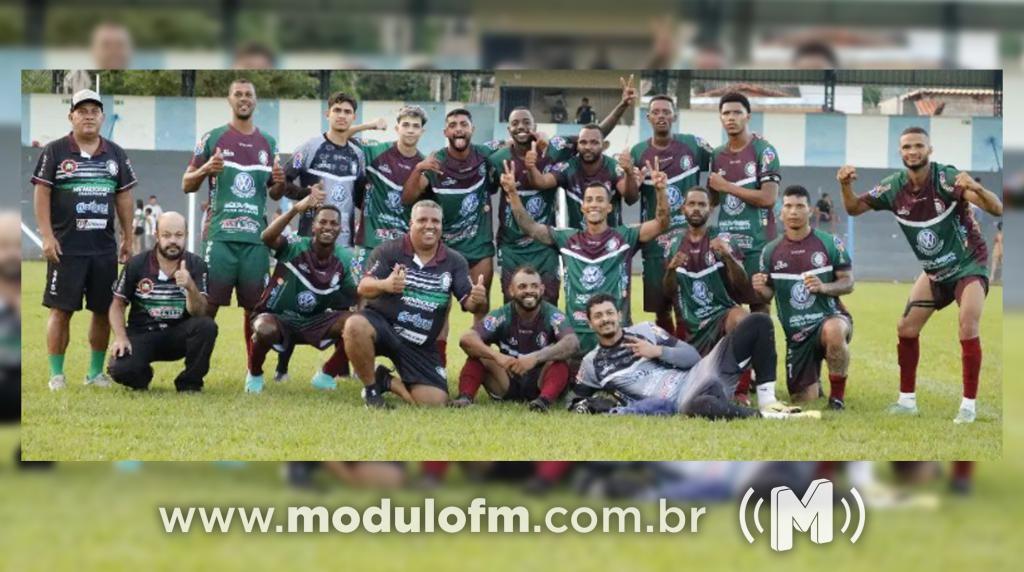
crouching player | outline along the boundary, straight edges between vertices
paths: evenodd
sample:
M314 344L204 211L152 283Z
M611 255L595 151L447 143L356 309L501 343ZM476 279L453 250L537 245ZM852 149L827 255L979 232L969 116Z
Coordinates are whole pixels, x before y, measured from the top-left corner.
M579 341L564 314L553 305L543 300L544 286L538 271L530 266L519 266L512 274L509 285L511 302L491 312L461 337L460 344L469 357L459 377L459 397L453 402L454 406L469 406L482 383L493 399L513 401L529 401L530 410L545 412L564 390L569 380L569 369L566 360L573 356L579 348ZM489 344L498 344L498 349L491 348Z

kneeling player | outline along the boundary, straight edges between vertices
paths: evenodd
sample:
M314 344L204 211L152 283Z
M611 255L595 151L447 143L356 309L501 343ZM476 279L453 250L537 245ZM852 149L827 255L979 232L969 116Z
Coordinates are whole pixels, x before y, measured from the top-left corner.
M598 293L587 302L587 317L599 340L599 345L584 357L569 407L579 412L588 412L587 400L601 390L617 393L626 401L626 406L611 410L616 413L639 414L679 414L717 419L730 419L762 416L774 418L789 417L821 417L819 412L805 412L786 406L775 399L774 386L777 361L775 350L773 325L770 317L759 314L748 316L705 357L701 358L696 349L649 322L623 329L614 297ZM734 404L729 399L744 367L749 362L757 375L760 411Z
M259 393L264 385L262 366L271 347L280 351L295 344L306 344L321 349L336 344L335 353L310 381L318 389L335 389L334 378L344 361L342 331L350 309L356 302L355 283L351 273L351 251L336 242L340 234L342 218L336 206L324 205L317 208L312 225L312 236L287 240L281 234L294 217L324 200L325 192L318 188L272 222L262 234L262 240L274 253L277 263L274 274L257 307L258 314L253 323L253 353L246 383L246 392Z
M579 342L564 314L553 305L543 300L544 288L539 272L531 266L521 266L512 273L509 296L513 301L493 311L461 337L460 344L469 357L460 375L459 396L452 405L463 406L471 404L478 389L482 383L493 399L514 401L529 401L530 410L546 412L567 386L569 377L568 359L578 350ZM497 350L488 346L494 343L498 344Z
M753 277L752 284L766 304L777 290L783 294L776 299L778 317L786 335L787 355L786 359L787 385L791 398L798 402L816 399L820 393L820 365L823 358L828 361L830 386L829 408L836 410L844 409L844 396L849 360L848 344L852 335L852 319L838 297L853 292L854 282L850 259L839 239L810 226L811 211L809 193L803 186L793 185L784 191L782 212L785 234L765 245L760 262L760 272Z

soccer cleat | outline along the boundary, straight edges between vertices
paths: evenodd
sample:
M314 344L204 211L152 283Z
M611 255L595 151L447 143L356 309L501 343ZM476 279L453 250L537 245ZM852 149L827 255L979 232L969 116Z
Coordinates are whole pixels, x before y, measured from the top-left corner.
M383 397L373 385L369 387L364 387L362 391L362 395L365 405L369 409L393 409L394 407L385 401Z
M894 415L918 415L919 410L916 404L908 406L898 402L890 405L887 409L887 413Z
M103 388L110 387L114 381L106 374L102 372L92 377L86 376L84 384Z
M375 368L374 375L374 387L378 394L382 394L390 391L392 376L392 371L383 365L379 365Z
M739 405L745 407L751 407L751 401L748 394L738 393L733 396L734 402Z
M337 385L334 377L320 370L311 378L311 384L314 388L322 390L332 390L336 389Z
M463 408L471 406L474 404L473 398L469 396L464 394L460 394L456 399L452 400L449 404L450 407L457 408Z
M840 411L845 410L845 404L843 400L836 398L830 397L828 401L828 408L834 411Z
M51 391L58 391L62 390L66 388L66 381L64 375L55 375L50 378L48 382L48 386Z
M255 376L247 372L245 384L245 392L257 394L262 392L264 384L264 380L263 375Z
M547 413L552 403L546 398L541 396L529 402L528 407L530 411L534 411L542 413Z
M976 418L976 411L963 407L961 407L957 415L953 421L956 424L969 424L975 422Z
M778 400L760 408L762 414L766 412L788 414L799 413L803 410L798 406L790 406Z
M762 410L760 413L763 418L770 419L784 419L788 420L793 419L812 419L819 420L821 417L821 412L816 410L802 411L797 408L789 408L791 411L781 411L771 410L771 408L766 408L766 410Z
M288 382L290 378L288 372L276 372L274 376L274 381L278 383L283 383Z

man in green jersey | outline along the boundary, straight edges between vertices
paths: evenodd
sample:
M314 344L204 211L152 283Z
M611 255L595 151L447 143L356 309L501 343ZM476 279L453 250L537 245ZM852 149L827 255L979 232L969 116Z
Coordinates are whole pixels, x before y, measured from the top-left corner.
M974 205L995 216L1002 216L1002 202L967 173L950 166L931 162L932 147L926 129L909 126L899 137L899 150L905 169L891 174L869 192L859 195L854 192L853 182L857 177L855 166L843 166L836 175L841 186L844 207L851 216L858 216L870 210L887 210L892 212L924 270L912 287L906 308L898 323L898 361L900 368L900 391L898 401L888 409L894 414L914 414L918 412L915 389L919 350L918 335L933 313L956 301L959 307L959 337L961 345L963 396L955 423L972 423L976 417L976 398L982 359L979 324L988 288L987 248L969 205Z

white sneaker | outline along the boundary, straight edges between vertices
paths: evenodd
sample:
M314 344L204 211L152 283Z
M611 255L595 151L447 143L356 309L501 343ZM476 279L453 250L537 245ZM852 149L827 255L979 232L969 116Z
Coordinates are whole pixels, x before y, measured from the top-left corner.
M962 406L959 410L958 415L954 418L953 422L956 424L969 424L975 422L976 418L976 411Z
M66 383L64 375L55 375L50 378L48 382L48 386L51 391L58 391L62 390L66 388Z
M106 374L102 372L91 378L86 375L85 381L85 385L89 385L97 387L104 388L110 387L113 383L113 380Z
M760 412L763 414L768 413L776 413L791 414L798 413L802 411L801 407L788 405L781 401L775 401L760 408Z

